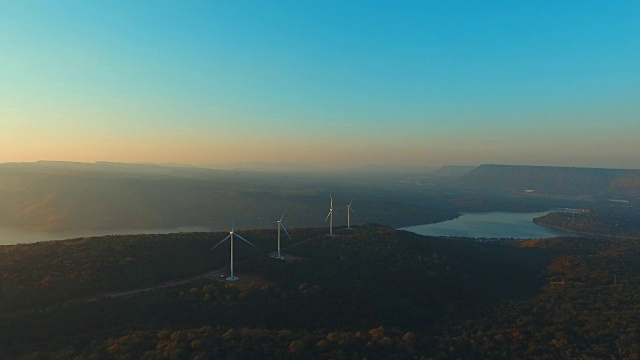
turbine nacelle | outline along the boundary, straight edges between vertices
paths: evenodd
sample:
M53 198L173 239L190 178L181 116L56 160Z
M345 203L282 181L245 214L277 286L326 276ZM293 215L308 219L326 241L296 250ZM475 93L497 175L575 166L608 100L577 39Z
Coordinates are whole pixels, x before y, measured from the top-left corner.
M355 213L352 208L352 204L353 200L352 198L350 202L347 206L347 229L351 229L350 224L350 216L351 214L355 215Z
M329 236L333 236L332 226L333 222L333 199L331 193L330 195L330 208L327 217L325 218L325 222L328 220L330 220L329 229Z
M233 245L234 235L250 245L254 247L256 246L244 238L240 235L234 233L234 229L235 221L233 222L232 227L227 236L213 247L210 249L213 250L225 242L230 239L230 276L225 279L228 281L235 281L240 278L234 276L234 256Z
M282 221L286 212L285 210L282 215L280 219L275 222L277 225L278 232L277 243L277 256L274 257L279 260L284 260L284 257L281 256L280 241L281 234L280 233L281 228L282 228L289 239L291 240L291 238Z

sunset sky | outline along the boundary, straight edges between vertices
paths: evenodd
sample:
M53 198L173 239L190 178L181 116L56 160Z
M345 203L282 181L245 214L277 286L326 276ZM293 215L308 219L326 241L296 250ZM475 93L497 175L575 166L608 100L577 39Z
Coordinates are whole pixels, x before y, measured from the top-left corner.
M640 1L164 1L94 1L0 0L0 162L48 160L180 163L200 165L239 162L292 162L327 167L361 166L368 163L430 165L495 163L640 168Z

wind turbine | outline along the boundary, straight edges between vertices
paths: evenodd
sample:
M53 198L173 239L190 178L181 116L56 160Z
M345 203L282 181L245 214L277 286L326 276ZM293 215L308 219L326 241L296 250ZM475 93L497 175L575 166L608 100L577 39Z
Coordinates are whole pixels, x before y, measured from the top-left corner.
M280 245L281 232L281 228L285 231L286 235L291 239L291 238L286 229L282 221L286 212L285 210L282 215L280 219L276 222L278 225L278 243L277 241L278 248L278 252L276 257L275 258L279 260L284 260L284 257L281 256Z
M333 210L333 202L331 194L330 196L330 207L329 212L325 220L326 223L327 219L331 220L330 221L330 231L329 236L333 236L332 229Z
M355 216L355 212L352 209L352 204L353 200L352 198L350 202L347 206L347 216L348 224L347 229L352 229L350 226L350 215L352 212Z
M235 235L242 240L254 247L256 246L238 234L234 234L234 230L235 220L232 224L232 228L227 236L221 241L210 249L212 250L214 249L229 239L230 239L230 277L225 278L228 281L236 281L240 279L234 276L234 250L233 252L234 247L233 240Z

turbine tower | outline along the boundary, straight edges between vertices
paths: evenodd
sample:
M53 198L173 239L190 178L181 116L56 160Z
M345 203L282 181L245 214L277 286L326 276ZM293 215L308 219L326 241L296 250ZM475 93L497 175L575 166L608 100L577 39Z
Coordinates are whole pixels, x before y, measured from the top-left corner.
M279 260L284 260L284 257L281 256L280 240L281 238L281 228L285 231L286 235L291 239L291 238L286 229L286 228L282 222L283 219L286 212L285 210L282 215L280 219L276 222L278 225L278 231L277 252L278 250L277 255L275 258Z
M350 202L347 206L347 216L348 224L347 229L352 229L350 226L350 215L352 212L355 216L355 212L352 209L352 204L353 200L352 198Z
M326 223L327 219L329 219L330 223L330 231L329 236L333 236L332 229L333 210L333 202L331 194L330 196L330 207L329 212L325 220Z
M232 227L228 235L221 241L210 249L212 250L214 249L229 239L230 239L230 276L225 279L228 281L236 281L240 279L234 276L234 245L233 240L235 235L242 240L254 247L256 246L238 234L234 234L234 229L235 221L232 223Z

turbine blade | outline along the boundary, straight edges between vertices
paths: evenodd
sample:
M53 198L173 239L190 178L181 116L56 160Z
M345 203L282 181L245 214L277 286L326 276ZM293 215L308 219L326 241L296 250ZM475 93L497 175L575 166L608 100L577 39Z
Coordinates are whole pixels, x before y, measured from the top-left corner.
M331 215L331 211L330 210L325 220L325 222L328 220L330 215Z
M281 224L283 229L290 240L292 239L285 227L284 224Z
M254 247L256 246L238 234L234 234L242 240Z
M356 215L352 208L353 207L349 207L349 209L353 215Z
M283 219L286 212L286 210L285 210L282 215L279 221L281 222Z
M231 234L227 235L227 237L226 237L221 241L213 247L210 249L212 250L219 246L219 245L223 243L230 238Z
M353 201L353 200L352 198L349 204L349 206L351 206Z

